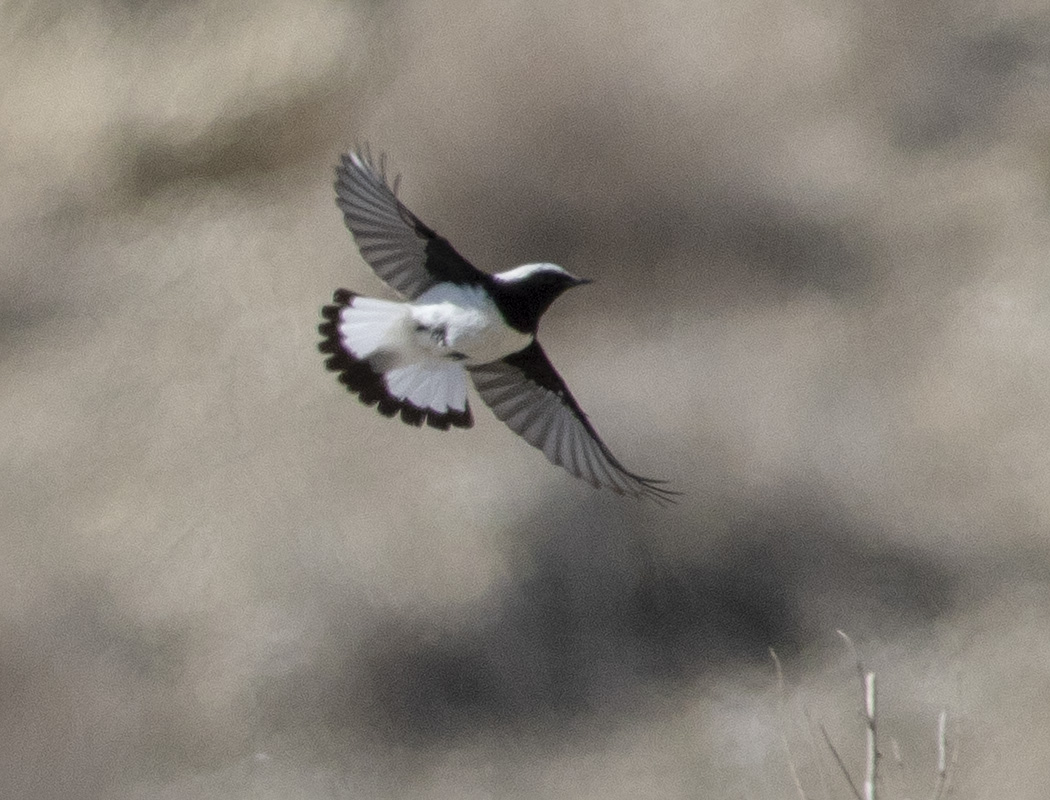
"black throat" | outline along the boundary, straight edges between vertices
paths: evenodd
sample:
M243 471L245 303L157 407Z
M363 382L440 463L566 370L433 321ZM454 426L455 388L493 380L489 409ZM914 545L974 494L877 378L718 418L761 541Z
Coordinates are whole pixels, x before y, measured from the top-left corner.
M536 276L539 280L511 281L502 281L495 279L488 281L486 286L494 303L510 327L525 334L535 334L541 317L554 301L571 285L558 276L553 276L550 280L543 274Z

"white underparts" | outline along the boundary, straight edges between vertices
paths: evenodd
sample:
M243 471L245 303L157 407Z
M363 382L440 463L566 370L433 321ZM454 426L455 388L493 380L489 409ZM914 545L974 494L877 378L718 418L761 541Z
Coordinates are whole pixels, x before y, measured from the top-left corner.
M339 331L342 344L354 358L368 361L375 371L382 373L389 394L423 409L464 411L467 404L467 373L464 366L495 361L528 345L532 337L508 327L484 290L439 283L411 304L355 296L340 316Z
M411 306L413 320L427 329L443 331L445 348L465 356L466 364L480 364L496 361L527 346L533 337L509 327L484 288L443 283L433 287L419 297Z

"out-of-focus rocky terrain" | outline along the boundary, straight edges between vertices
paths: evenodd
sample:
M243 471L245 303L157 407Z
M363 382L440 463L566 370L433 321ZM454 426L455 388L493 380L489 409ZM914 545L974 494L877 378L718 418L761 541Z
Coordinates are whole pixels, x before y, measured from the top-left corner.
M24 798L767 798L796 797L789 761L811 796L849 794L816 729L822 724L858 777L863 735L854 658L834 631L846 630L879 678L883 797L927 797L935 782L937 713L946 709L955 798L1044 798L1050 779L1050 173L1050 11L1043 2L610 2L446 2L2 0L0 25L0 796ZM476 428L443 433L386 420L342 391L316 351L318 312L336 286L392 297L361 260L333 202L333 166L342 150L364 142L387 153L404 201L483 270L549 259L596 282L559 300L544 320L543 343L609 446L631 469L669 479L685 496L670 510L593 491L549 464L475 401ZM778 689L769 647L783 660L785 687Z

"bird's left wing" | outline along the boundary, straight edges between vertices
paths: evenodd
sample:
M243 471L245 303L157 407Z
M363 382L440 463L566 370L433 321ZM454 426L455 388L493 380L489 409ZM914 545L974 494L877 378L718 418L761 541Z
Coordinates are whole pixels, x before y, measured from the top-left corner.
M361 154L352 152L343 155L337 168L336 201L364 259L382 279L404 296L414 299L436 284L447 282L458 284L472 284L486 281L488 276L473 266L455 250L447 240L439 236L396 198L397 180L392 185L387 184L384 159L374 160L366 149Z
M629 471L617 460L603 443L538 343L534 341L528 347L500 360L468 369L481 397L499 418L532 445L542 451L550 461L596 487L604 486L619 494L637 497L650 497L661 503L672 502L678 493L662 486L663 481L643 477Z

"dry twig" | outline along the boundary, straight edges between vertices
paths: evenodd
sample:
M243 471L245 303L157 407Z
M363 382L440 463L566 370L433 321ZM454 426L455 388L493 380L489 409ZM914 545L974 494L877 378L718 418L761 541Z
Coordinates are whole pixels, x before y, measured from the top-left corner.
M866 669L853 640L844 632L838 629L838 634L844 641L854 656L862 690L861 697L865 727L865 746L866 756L864 781L860 789L854 781L846 765L823 724L815 723L807 710L802 708L807 720L811 746L821 767L820 772L826 798L830 796L827 775L821 757L821 749L815 745L814 727L819 730L828 749L856 800L877 800L878 788L878 769L882 756L878 748L877 703L877 685L875 671ZM950 754L947 741L947 712L943 709L939 715L937 733L938 756L936 782L929 800L946 800L951 791L951 768L955 765L958 754L957 744L953 743ZM782 665L774 649L769 650L776 670L782 720L781 739L799 800L808 800L787 735L786 693ZM903 780L904 766L899 745L891 738L891 747Z
M836 748L834 746L823 724L820 724L819 728L824 738L825 743L831 752L844 777L857 800L864 800L856 786Z
M877 800L877 773L880 754L877 747L876 678L874 671L866 670L852 639L842 630L837 630L838 635L844 640L855 657L862 688L862 705L865 714L866 734L866 764L863 800Z
M827 767L826 757L821 748L817 747L816 731L819 727L808 710L804 708L803 712L805 716L807 724L806 732L810 748L817 760L818 772L820 778L824 800L831 800L832 794L828 775L829 771Z
M769 650L776 671L781 721L780 727L781 741L787 758L788 766L800 800L808 800L797 771L795 759L790 747L787 734L786 693L781 662L772 646Z
M938 720L938 732L937 736L938 748L937 780L930 800L940 800L948 796L950 789L950 773L949 768L955 765L958 754L957 744L953 744L950 761L947 754L947 711L942 708Z

